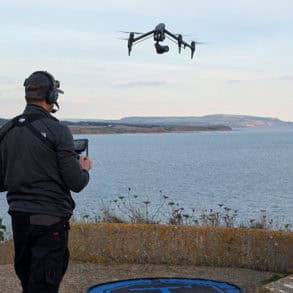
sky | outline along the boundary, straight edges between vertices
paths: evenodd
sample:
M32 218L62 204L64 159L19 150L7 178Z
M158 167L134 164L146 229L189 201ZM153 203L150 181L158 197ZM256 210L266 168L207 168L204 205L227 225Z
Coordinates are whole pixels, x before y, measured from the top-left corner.
M279 118L286 121L293 121L293 0L236 0L207 0L203 1L189 0L115 0L84 1L72 0L68 1L44 0L0 0L0 96L1 108L0 117L8 118L19 114L25 107L23 81L35 70L46 70L53 74L60 82L65 94L59 97L61 109L55 116L60 119L117 119L129 116L199 116L211 114L228 114L251 115ZM188 34L186 41L196 40L205 43L198 46L193 60L190 59L190 51L186 49L179 55L177 46L168 40L164 42L170 46L170 51L163 55L157 55L154 50L154 41L150 39L134 46L131 57L127 55L127 41L118 38L129 37L118 30L145 32L152 30L160 22L165 23L168 30L175 33Z

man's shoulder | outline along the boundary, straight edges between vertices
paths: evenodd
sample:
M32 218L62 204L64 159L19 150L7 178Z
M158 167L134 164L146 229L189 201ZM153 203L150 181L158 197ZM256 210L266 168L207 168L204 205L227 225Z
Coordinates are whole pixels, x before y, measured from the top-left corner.
M65 132L69 131L69 130L68 126L55 118L57 120L52 120L52 124L53 123L58 127L60 131L67 131Z
M57 120L53 120L49 119L51 120L47 122L50 124L52 130L54 130L55 134L60 137L63 136L61 137L65 136L66 137L71 136L71 132L68 126L60 121L56 119Z
M45 117L45 115L41 115L40 119L52 125L61 129L63 129L63 125L61 121L52 115L50 114L46 115Z
M0 127L0 136L3 134L13 126L13 119L11 119L7 121L1 126Z

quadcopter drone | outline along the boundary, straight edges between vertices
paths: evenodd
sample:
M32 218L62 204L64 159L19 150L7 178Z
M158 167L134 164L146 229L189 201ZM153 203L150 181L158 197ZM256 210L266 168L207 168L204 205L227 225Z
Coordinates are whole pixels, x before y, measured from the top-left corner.
M180 54L181 52L182 45L185 50L186 47L190 48L191 52L191 59L193 58L195 50L196 44L201 44L201 42L197 42L193 41L189 44L183 40L183 35L181 34L174 34L168 31L164 23L161 23L156 26L154 30L151 31L146 33L130 32L126 32L122 31L122 32L127 33L129 33L128 43L128 55L130 56L132 49L133 45L139 42L139 41L143 41L151 37L152 33L155 43L154 45L157 53L159 54L163 54L169 51L169 46L164 46L159 43L162 42L167 38L172 41L178 44L178 49ZM136 34L139 34L139 36L135 37Z

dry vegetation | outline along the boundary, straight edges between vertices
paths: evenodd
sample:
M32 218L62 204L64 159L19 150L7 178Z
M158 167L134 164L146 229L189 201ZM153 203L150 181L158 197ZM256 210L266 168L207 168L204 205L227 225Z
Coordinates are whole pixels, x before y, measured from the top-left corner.
M267 217L266 210L262 209L257 219L247 219L245 223L239 221L239 214L238 210L232 209L220 203L217 209L204 210L199 213L194 207L187 210L171 199L160 191L160 199L158 203L153 203L148 199L142 199L137 195L132 193L130 188L128 188L128 193L108 202L101 201L101 207L94 216L86 214L77 216L73 216L72 221L83 223L109 223L132 224L158 224L199 226L212 227L222 227L231 228L235 227L257 229L292 231L292 224L284 224L274 223L274 220ZM5 227L2 223L2 219L0 217L0 241L4 240Z
M260 210L259 218L253 219L247 219L246 222L240 222L239 217L239 211L226 206L220 202L216 209L203 210L199 212L194 208L186 209L171 199L160 190L159 202L154 203L149 199L140 199L140 195L132 194L131 188L128 188L128 194L119 196L115 199L107 202L102 201L100 210L95 216L87 215L82 215L78 218L74 217L73 221L80 222L111 223L152 224L187 225L218 227L225 227L229 228L234 227L247 228L292 231L292 225L288 224L280 225L279 223L275 223L273 219L269 219L265 209Z
M141 224L72 223L70 246L72 258L80 261L104 263L128 263L182 265L201 265L245 268L278 272L287 272L291 267L293 257L291 248L293 244L293 232L273 231L260 229L213 227L191 226L163 225Z

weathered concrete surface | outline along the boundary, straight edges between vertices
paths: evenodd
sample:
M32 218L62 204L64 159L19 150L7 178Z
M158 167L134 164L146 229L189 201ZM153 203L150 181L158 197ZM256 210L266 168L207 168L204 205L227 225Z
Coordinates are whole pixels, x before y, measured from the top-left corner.
M9 264L13 262L14 254L14 250L13 241L9 240L11 241L1 241L0 244L0 265L7 264Z
M74 262L70 262L68 269L60 288L60 293L79 293L84 289L96 284L113 281L138 278L161 277L175 277L198 278L215 280L229 282L234 284L245 290L245 293L256 293L258 288L272 276L272 273L245 269L204 267L188 266L177 266L141 264L105 264ZM14 271L13 265L9 264L5 265L0 265L0 293L21 293L21 290L19 282Z
M290 275L286 277L274 282L268 284L263 286L259 293L273 293L271 292L278 293L292 293L293 291L293 275Z
M111 263L128 263L182 265L203 265L219 267L234 267L277 272L288 272L293 266L293 233L289 232L254 229L188 226L116 224L88 224L72 224L72 229L70 239L71 254L73 259L88 262Z

